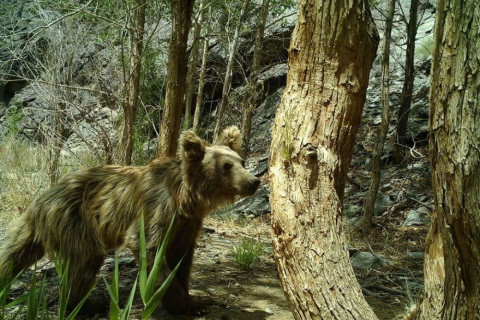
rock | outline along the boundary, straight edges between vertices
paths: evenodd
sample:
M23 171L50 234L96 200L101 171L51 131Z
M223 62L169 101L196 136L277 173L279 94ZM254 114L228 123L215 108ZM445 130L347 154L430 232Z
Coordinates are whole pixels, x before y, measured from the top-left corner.
M252 215L256 217L269 213L270 211L269 197L270 191L269 185L268 184L259 188L259 190L252 197L244 198L239 201L235 203L233 209L236 214L240 214L246 216Z
M375 205L374 214L376 216L380 216L394 204L394 202L390 197L389 195L382 192L378 192Z
M418 251L414 251L416 252L411 252L407 253L407 259L412 260L423 260L424 258L424 252Z
M269 148L271 141L271 137L272 127L276 111L280 103L284 88L280 88L266 98L264 102L255 110L252 121L252 130L249 157L258 158L257 163L258 165L262 162L268 163Z
M402 225L403 227L412 226L418 226L427 225L430 221L429 213L428 209L424 208L425 207L421 207L415 210L410 210L408 215Z
M372 269L376 267L381 266L385 264L387 260L386 259L383 255L374 255L373 253L369 252L358 252L358 253L351 257L350 262L351 260L351 263L354 268L367 269Z
M267 307L266 309L265 307L265 312L269 314L274 314L273 310Z
M358 205L355 205L346 203L344 206L344 211L343 209L344 216L348 217L352 217L356 216L361 213L362 209L362 207Z
M352 228L355 229L359 229L362 227L363 221L363 216L355 216L357 217L353 217L347 220L347 224Z

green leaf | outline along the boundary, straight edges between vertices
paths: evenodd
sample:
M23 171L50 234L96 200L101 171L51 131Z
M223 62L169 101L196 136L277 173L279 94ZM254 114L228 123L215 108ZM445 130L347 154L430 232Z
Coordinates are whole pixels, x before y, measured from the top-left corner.
M5 306L5 309L11 308L18 305L23 304L29 298L29 294L26 294L16 299Z
M31 285L28 297L27 308L27 314L26 316L27 320L36 320L37 318L37 313L38 309L36 305L37 288L36 287L36 272L34 271L31 282Z
M169 286L173 280L183 260L183 258L182 258L174 269L163 283L159 289L155 292L145 307L144 311L142 315L142 319L147 319L153 312L157 307L161 301L161 300L165 294Z
M112 288L108 283L108 282L104 276L102 276L103 279L105 283L106 287L111 299L110 308L110 317L112 320L112 303L115 309L116 307L117 311L117 318L115 319L118 319L118 311L119 309L118 298L115 298L114 293Z
M84 297L78 304L72 312L67 318L67 320L73 320L76 316L89 296L97 284L96 282L90 289Z
M128 320L131 310L136 289L137 283L138 278L137 278L134 283L128 300L125 307L122 312L121 317L122 320Z
M142 209L141 216L140 239L140 261L139 280L140 292L142 300L144 304L147 300L146 296L147 278L147 269L146 248L145 233L144 220L143 211Z
M118 318L120 310L118 302L119 298L119 278L118 259L116 254L115 256L115 265L112 283L112 289L111 287L114 296L112 298L110 304L110 319L113 320L118 320Z
M163 239L162 243L160 247L157 251L152 269L148 277L146 291L146 297L149 301L153 294L159 275L162 263L163 263L166 251L170 237L170 235L173 229L175 218L175 214L171 221L167 231Z

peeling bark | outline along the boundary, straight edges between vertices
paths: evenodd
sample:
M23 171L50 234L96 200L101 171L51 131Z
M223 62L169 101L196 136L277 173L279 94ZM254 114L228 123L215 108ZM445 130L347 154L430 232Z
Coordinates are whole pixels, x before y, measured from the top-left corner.
M347 1L316 1L300 0L298 18L292 37L289 53L287 85L275 119L269 164L270 169L272 220L274 256L287 300L295 319L376 319L375 315L366 302L351 266L343 230L342 214L345 180L353 152L354 142L364 104L369 75L378 43L378 34L365 3L361 0Z
M477 0L439 0L437 6L435 36L435 47L432 64L430 98L430 157L435 206L431 227L426 245L425 278L425 293L419 319L480 319L480 284L478 277L480 270L480 135L480 10Z

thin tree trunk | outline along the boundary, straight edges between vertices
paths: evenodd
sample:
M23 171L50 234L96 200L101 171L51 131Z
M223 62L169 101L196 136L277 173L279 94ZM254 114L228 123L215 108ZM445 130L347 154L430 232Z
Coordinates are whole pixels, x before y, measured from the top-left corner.
M256 28L257 29L255 39L253 60L247 87L247 107L242 118L242 128L243 132L242 141L243 153L247 156L250 140L252 116L260 101L260 97L263 93L258 89L258 79L260 71L260 62L263 46L264 31L266 22L268 16L269 4L270 0L263 0L259 18Z
M371 229L373 212L380 182L381 173L380 162L384 147L390 121L389 87L389 64L390 50L391 34L395 9L395 0L389 0L386 17L382 58L382 85L381 89L382 109L382 115L381 124L378 130L378 136L371 160L371 176L372 176L364 207L363 229L367 232Z
M124 115L121 142L119 146L119 160L121 164L130 165L132 161L133 143L134 128L139 99L140 89L141 64L142 56L146 6L146 0L136 0L135 4L134 25L130 27L130 41L131 43L129 61L129 70L127 82L125 87L123 107Z
M194 90L195 84L195 80L197 72L197 67L199 55L200 45L200 38L202 25L203 5L204 0L201 0L199 6L199 10L197 19L195 24L193 44L191 54L192 58L190 64L190 68L188 69L187 82L187 89L185 105L185 129L190 128L191 124L191 108Z
M167 64L167 74L166 93L160 129L158 146L157 157L174 157L176 153L180 129L183 101L186 89L187 63L188 63L187 50L187 46L188 36L191 24L191 18L194 4L194 0L179 0L171 2L172 20L172 27L169 51L169 56Z
M397 143L395 144L394 151L395 162L400 163L403 161L406 151L408 122L413 91L414 77L414 64L415 42L417 30L417 16L419 0L411 0L411 3L409 17L409 22L407 28L407 42L405 66L405 77L402 92L400 106L397 119L397 128L396 132L397 138Z
M202 59L202 64L200 73L199 77L199 81L197 94L195 111L194 116L193 126L192 130L196 133L198 132L198 128L200 120L201 112L202 99L203 95L204 82L206 70L208 54L208 49L209 43L208 38L205 37L204 41L204 45Z
M249 4L251 0L244 0L241 10L240 16L237 25L235 29L234 35L229 47L229 54L225 76L223 85L222 94L222 99L220 105L218 109L217 117L214 132L214 139L216 140L220 133L224 115L228 105L228 95L230 90L232 77L232 70L234 62L235 55L237 50L240 31L242 25L245 19Z
M269 164L274 256L288 303L296 319L376 319L375 315L365 300L352 268L343 231L342 208L345 181L353 151L354 142L365 100L368 79L378 43L378 34L365 2L360 0L346 1L318 1L300 0L297 23L292 38L289 53L287 85L275 119Z
M480 8L477 0L439 0L437 4L435 35L435 45L432 64L430 98L430 158L435 207L432 219L432 223L426 245L425 274L425 293L419 319L438 319L447 320L480 319L480 313L480 207L479 203L480 187L480 82Z
M55 126L53 134L53 145L50 150L49 159L49 168L48 172L50 180L50 187L57 183L60 175L59 170L61 151L65 143L68 139L74 132L66 125L65 117L66 113L66 106L64 102L59 102L59 109L55 113Z

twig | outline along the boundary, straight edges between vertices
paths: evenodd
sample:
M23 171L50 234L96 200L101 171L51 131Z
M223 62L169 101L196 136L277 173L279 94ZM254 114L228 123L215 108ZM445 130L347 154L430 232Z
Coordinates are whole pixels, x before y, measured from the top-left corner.
M408 199L413 201L425 207L431 211L435 210L434 209L433 207L420 201L416 199L411 197L407 197Z
M405 296L407 296L407 295L404 291L392 288L387 287L379 284L371 284L373 285L369 285L365 286L365 288L370 289L376 289L393 294Z

